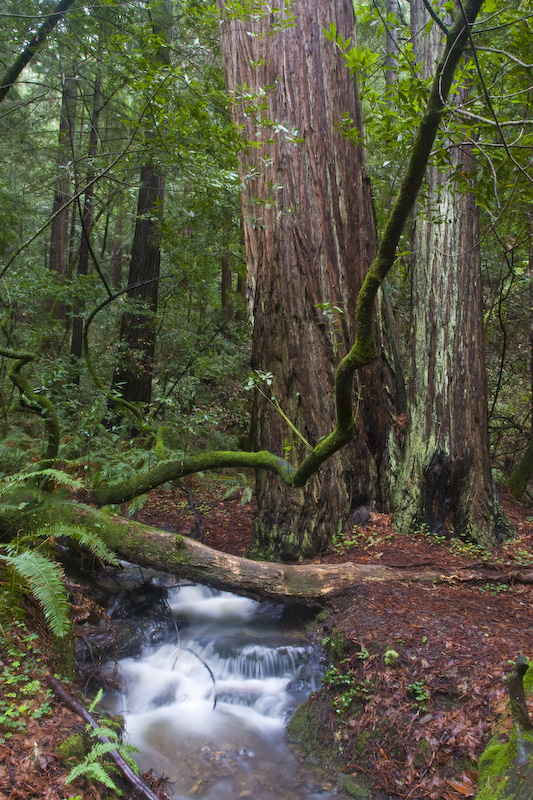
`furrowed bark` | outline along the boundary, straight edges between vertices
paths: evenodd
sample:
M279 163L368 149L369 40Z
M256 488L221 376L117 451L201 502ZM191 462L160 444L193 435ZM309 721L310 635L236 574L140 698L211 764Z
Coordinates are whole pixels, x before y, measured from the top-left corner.
M289 451L294 462L303 456L305 446L266 396L270 392L304 439L313 446L335 426L334 388L335 368L354 340L355 298L377 249L377 233L364 149L343 135L343 120L347 115L359 131L364 126L357 85L343 63L343 55L323 32L333 20L344 37L354 36L355 20L352 4L343 0L296 0L290 5L291 24L278 30L276 12L244 20L225 17L226 4L220 0L221 43L232 118L250 145L239 150L243 220L247 260L249 295L253 300L252 368L273 375L272 385L255 394L251 425L254 450ZM353 498L364 494L386 509L389 503L388 434L392 421L386 389L387 375L379 360L362 375L357 388L361 412L355 421L357 436L340 440L335 456L289 493L281 481L261 471L256 478L257 513L254 520L253 554L267 558L309 556L321 550L335 532L351 528L350 512Z
M385 228L377 254L359 291L355 313L356 333L354 344L340 363L336 371L334 392L337 425L335 429L312 449L298 467L290 467L285 460L267 452L259 453L210 454L206 453L183 460L187 463L187 474L202 469L213 469L217 466L258 467L280 473L285 481L295 487L302 487L327 459L348 443L352 437L355 424L352 393L355 372L375 360L377 352L373 334L374 304L379 287L393 266L400 237L420 189L457 66L468 40L469 26L475 21L484 0L469 0L464 5L465 17L460 16L449 31L444 54L438 65L423 118L413 144L407 169ZM123 496L122 483L117 482L97 491L98 503L118 502L110 498ZM163 478L164 469L135 477L144 491L170 478ZM124 488L132 488L131 482L126 482Z
M489 452L487 391L479 221L479 211L475 195L474 162L471 146L455 144L449 155L450 163L445 169L431 164L426 173L424 197L418 202L412 244L411 289L411 359L406 444L395 506L395 526L403 533L423 525L436 534L455 535L488 547L509 537L512 532L503 515L492 478ZM430 18L422 0L411 0L411 17L415 54L423 77L430 77L443 48L442 33L437 26L421 38L417 33L424 29ZM464 84L454 95L452 103L461 105L468 100L469 86ZM468 187L461 191L453 178L460 173L468 177Z

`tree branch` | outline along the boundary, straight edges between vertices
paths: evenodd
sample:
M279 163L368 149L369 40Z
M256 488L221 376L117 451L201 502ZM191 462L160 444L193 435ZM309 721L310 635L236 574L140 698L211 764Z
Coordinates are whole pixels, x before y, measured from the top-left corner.
M10 90L23 70L34 56L37 50L53 29L64 16L75 0L61 0L54 9L47 17L29 43L11 66L9 67L1 80L0 87L0 103L4 100Z

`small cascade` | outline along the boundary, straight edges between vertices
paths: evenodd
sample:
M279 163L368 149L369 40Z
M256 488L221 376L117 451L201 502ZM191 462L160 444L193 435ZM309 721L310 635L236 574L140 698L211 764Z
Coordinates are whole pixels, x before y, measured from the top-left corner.
M249 797L266 800L328 800L336 795L332 784L316 773L285 742L285 726L295 707L319 686L320 666L318 654L296 631L288 631L279 625L279 614L269 605L204 587L185 585L171 590L169 600L179 633L172 641L146 649L141 658L125 658L118 663L124 683L124 692L106 700L111 709L124 715L129 741L139 749L137 759L141 770L153 769L168 776L174 785L174 800L232 800Z

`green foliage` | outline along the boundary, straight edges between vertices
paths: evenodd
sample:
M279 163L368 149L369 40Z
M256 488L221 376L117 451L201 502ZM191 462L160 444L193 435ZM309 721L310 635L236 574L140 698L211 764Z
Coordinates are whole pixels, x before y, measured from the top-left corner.
M0 554L0 561L10 567L13 575L13 579L4 579L5 584L15 589L17 579L23 582L40 605L53 634L59 637L65 636L70 629L68 613L68 606L63 581L63 572L61 568L47 557L36 551L25 550L14 555Z
M66 785L82 776L91 781L97 781L113 791L119 792L112 775L118 771L114 764L104 757L114 751L118 752L138 775L138 768L132 756L133 753L138 752L135 747L121 742L120 731L113 720L104 717L97 728L87 724L86 729L89 736L96 740L83 760L71 769L66 780ZM90 706L90 712L94 711L102 696L101 688Z
M69 539L90 552L95 558L110 563L118 563L117 559L97 534L80 526L59 524L40 527L25 534L19 534L11 543L0 545L0 561L5 565L2 584L13 597L23 587L29 591L41 607L46 620L53 634L58 637L64 637L70 629L67 600L65 591L63 570L53 559L51 549L56 539ZM0 484L0 514L9 516L9 511L13 509L19 511L29 509L29 523L34 503L46 503L49 496L35 485L36 478L49 482L61 483L73 490L81 487L81 482L59 470L49 468L27 473L20 473L4 479ZM22 501L14 490L23 485L25 489Z
M350 660L346 657L338 665L332 665L328 667L322 678L323 685L330 687L334 693L330 703L338 715L343 715L351 706L355 701L364 703L371 696L373 689L372 683L368 678L357 679L353 669L345 669ZM364 661L370 657L368 650L363 646L356 656Z
M413 699L414 697L413 703L416 708L421 711L428 711L427 702L430 698L430 693L425 683L425 679L420 679L407 685L407 692Z
M21 647L14 644L11 636L4 636L4 646L8 658L0 675L0 743L9 739L14 733L26 731L27 722L30 718L37 719L49 715L51 707L50 702L52 695L51 689L43 690L39 681L35 679L35 672L40 666L41 660L37 634L24 634L21 639ZM21 624L14 622L12 618L9 622L11 630L18 628Z

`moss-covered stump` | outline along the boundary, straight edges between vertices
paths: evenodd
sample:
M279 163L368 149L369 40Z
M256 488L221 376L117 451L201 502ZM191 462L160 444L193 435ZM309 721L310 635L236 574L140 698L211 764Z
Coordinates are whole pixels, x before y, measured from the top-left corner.
M509 719L503 720L479 760L479 791L475 800L530 800L533 796L533 732L523 720L517 719L517 714L513 709L513 720L509 726ZM531 666L525 673L523 681L526 699L533 693L533 670Z

